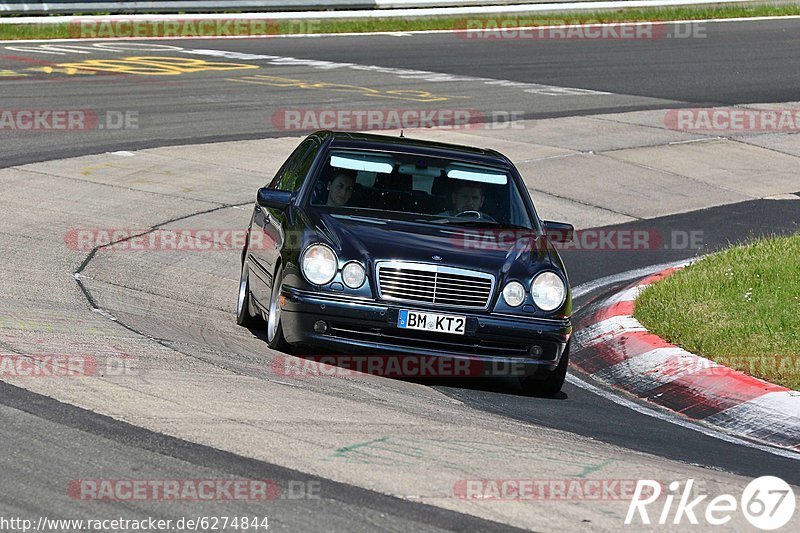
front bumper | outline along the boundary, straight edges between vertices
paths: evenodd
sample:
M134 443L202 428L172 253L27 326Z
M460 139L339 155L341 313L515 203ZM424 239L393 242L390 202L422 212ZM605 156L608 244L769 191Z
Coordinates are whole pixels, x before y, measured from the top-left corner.
M402 354L476 360L494 363L506 363L528 367L531 371L555 368L559 362L572 333L570 319L558 320L516 317L483 312L479 313L428 307L411 303L389 303L339 294L314 292L284 287L282 293L282 310L281 319L284 335L289 344L351 354ZM397 328L398 315L401 308L464 316L467 318L464 336ZM328 332L320 333L314 332L314 323L321 320L328 324ZM541 355L531 355L531 349L535 346L541 347Z

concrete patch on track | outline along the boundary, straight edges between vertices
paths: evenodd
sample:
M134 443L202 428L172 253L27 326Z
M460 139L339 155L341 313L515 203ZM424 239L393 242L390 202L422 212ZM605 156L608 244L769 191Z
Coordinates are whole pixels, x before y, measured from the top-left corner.
M608 154L611 158L645 168L650 168L694 181L700 188L706 186L728 189L732 199L736 197L749 199L787 193L796 188L800 182L796 173L788 170L798 165L797 157L762 148L751 144L725 139L699 143L689 143L631 150L621 150ZM703 195L686 190L688 196Z
M87 377L64 379L5 376L6 380L39 393L163 433L355 485L525 527L546 522L554 528L574 528L588 521L598 529L616 529L624 519L628 498L599 501L586 498L531 506L531 500L465 498L455 489L469 479L624 480L647 478L666 480L701 479L712 485L711 494L740 493L747 479L634 452L564 432L526 425L477 411L421 384L364 376L333 378L276 375L270 363L277 354L267 349L262 338L235 325L232 311L237 283L239 250L100 250L85 264L87 253L64 238L76 229L241 229L247 225L255 190L269 179L299 139L290 138L142 150L130 156L104 154L0 170L0 243L5 253L0 272L6 281L0 288L5 314L0 319L0 346L5 353L34 356L42 353L81 354L103 359L126 357L136 359L130 371L111 372L107 366ZM642 149L641 127L653 133L647 144L705 137L640 126L626 134L618 127L612 146L602 133L616 115L584 119L557 119L542 127L533 121L506 142L489 130L405 132L409 135L489 146L508 153L521 164L531 190L546 218L564 218L583 228L649 216L640 205L660 206L659 214L757 197L761 191L730 192L722 175L711 176L699 189L698 179L655 168L645 173L638 166L609 157L603 150ZM359 461L340 450L386 438L380 450L368 448L377 461ZM81 281L102 313L92 309L71 275L82 266ZM703 197L703 202L687 207L687 186ZM790 172L790 160L780 159L776 173ZM583 132L584 141L571 140L568 131ZM400 453L407 459L401 464L390 459ZM548 450L533 458L527 450Z

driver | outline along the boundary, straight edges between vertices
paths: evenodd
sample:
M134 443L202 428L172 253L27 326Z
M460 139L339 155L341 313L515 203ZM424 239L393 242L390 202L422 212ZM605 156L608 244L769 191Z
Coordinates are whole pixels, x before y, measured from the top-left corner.
M461 182L451 194L452 208L448 211L440 213L441 216L449 216L453 217L465 211L474 211L479 212L485 202L485 197L482 184L473 182Z
M338 171L327 185L328 196L327 197L326 205L339 207L344 206L348 203L353 193L355 182L355 176L346 172Z

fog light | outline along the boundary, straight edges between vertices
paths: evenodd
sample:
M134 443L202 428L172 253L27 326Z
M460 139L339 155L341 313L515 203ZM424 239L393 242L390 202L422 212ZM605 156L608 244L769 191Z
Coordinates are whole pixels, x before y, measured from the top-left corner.
M364 267L356 261L350 261L342 268L342 277L344 284L353 289L358 289L364 284L366 276L366 272Z
M535 358L539 358L543 355L543 350L541 346L535 345L529 349L529 355Z
M314 323L314 331L319 334L323 334L327 332L329 327L327 323L325 321L319 320Z
M523 285L516 281L511 281L503 288L502 294L505 301L509 306L514 307L521 305L525 299L525 289Z

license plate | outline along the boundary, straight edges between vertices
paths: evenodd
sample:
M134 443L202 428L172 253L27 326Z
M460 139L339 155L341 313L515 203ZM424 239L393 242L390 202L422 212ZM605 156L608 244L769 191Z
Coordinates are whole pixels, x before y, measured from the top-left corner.
M408 310L400 310L398 320L398 328L405 329L411 329L442 333L457 334L463 335L465 333L466 317L451 315L445 315Z

